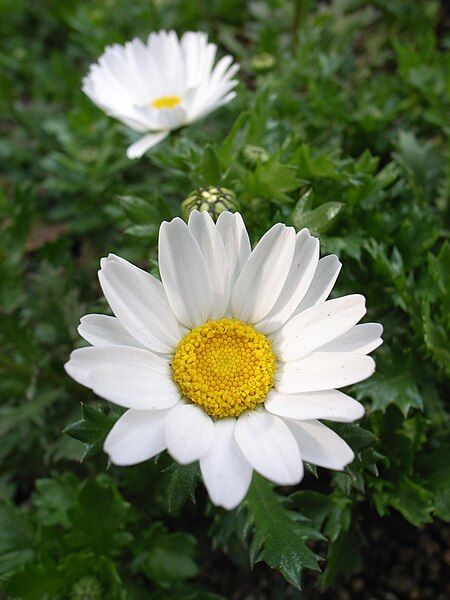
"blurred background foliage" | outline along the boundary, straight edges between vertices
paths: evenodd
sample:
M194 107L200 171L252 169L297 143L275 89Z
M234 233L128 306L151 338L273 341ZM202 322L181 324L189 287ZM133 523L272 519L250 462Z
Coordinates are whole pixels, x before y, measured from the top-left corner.
M0 0L0 345L0 588L9 599L173 599L339 597L448 598L441 569L449 536L450 482L448 398L450 301L449 296L450 247L448 242L450 73L449 7L436 1L293 0L123 1ZM65 376L62 366L72 349L83 344L75 329L82 314L107 311L96 277L100 257L111 251L154 271L159 222L181 214L181 203L195 188L220 185L233 190L254 241L277 220L309 229L321 238L323 253L337 252L344 265L334 294L365 293L369 309L368 320L383 322L385 343L376 353L377 374L351 390L368 408L361 425L338 427L359 457L341 474L311 468L298 488L276 489L256 475L244 506L230 514L209 505L195 466L177 468L165 454L156 461L125 469L110 467L100 449L105 434L119 414ZM124 150L136 135L98 110L80 91L80 79L105 46L162 28L206 30L224 53L232 53L242 65L237 99L205 120L179 132L138 161L128 161ZM407 546L416 546L428 561L440 556L430 575L422 557L412 557L400 584L390 570ZM421 551L422 533L435 546Z

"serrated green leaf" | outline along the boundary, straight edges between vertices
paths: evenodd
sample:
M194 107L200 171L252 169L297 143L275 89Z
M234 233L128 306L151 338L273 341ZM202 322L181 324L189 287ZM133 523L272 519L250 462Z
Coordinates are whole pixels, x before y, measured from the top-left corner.
M368 380L361 383L355 386L356 394L357 399L370 398L372 402L373 411L379 410L383 412L392 404L395 404L403 413L406 416L411 408L423 409L423 400L413 375L411 371L404 368L401 362L397 362L384 370L377 373Z
M299 509L304 516L308 518L317 529L322 531L332 543L336 540L342 531L346 531L350 527L352 501L348 496L344 496L338 489L333 494L327 495L312 491L306 490L301 490L292 494L289 498L290 502Z
M341 179L337 166L331 157L326 153L316 153L314 157L311 149L307 144L303 144L298 148L297 156L299 167L299 176L306 179L326 178L335 179Z
M320 533L312 527L304 522L299 521L299 515L286 508L282 497L276 494L271 484L254 472L252 484L244 502L248 513L249 524L252 534L250 549L250 555L252 564L263 560L271 567L279 570L290 584L300 589L301 573L304 568L319 570L318 557L306 544L306 540L321 539Z
M331 428L348 443L355 453L358 453L374 445L377 441L377 437L370 431L362 427L356 423L349 423L327 422L327 425Z
M254 196L270 200L274 202L291 202L292 200L286 193L297 188L300 181L297 175L297 170L294 165L282 164L279 159L279 153L275 153L264 164L258 163L253 171L246 171L244 184L246 192Z
M192 463L188 465L182 465L174 463L172 467L170 480L168 490L168 509L171 514L180 510L189 499L195 504L195 492L200 476L198 465L197 463Z
M100 451L103 445L104 440L117 419L118 414L111 411L106 413L101 410L97 410L85 404L81 405L82 418L79 420L66 426L62 432L79 441L83 442L83 452L81 460L93 455Z

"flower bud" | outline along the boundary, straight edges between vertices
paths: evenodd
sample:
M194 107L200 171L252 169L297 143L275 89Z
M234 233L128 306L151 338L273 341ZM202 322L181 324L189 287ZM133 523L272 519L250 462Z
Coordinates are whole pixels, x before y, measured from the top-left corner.
M270 71L275 66L276 62L275 58L272 54L264 52L256 55L251 59L251 66L254 71L258 73L264 73Z
M218 218L219 214L227 210L233 212L238 210L239 206L234 192L226 188L220 187L202 187L191 192L187 198L181 203L182 215L186 221L193 210L203 211L207 211L215 221Z
M242 151L242 155L243 159L247 166L254 167L258 162L265 163L269 160L269 155L267 151L263 148L258 146L252 145L246 145Z

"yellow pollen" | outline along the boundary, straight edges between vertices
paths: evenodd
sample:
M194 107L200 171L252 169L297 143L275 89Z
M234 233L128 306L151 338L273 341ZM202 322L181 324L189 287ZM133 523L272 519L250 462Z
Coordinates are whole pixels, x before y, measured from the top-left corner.
M154 100L150 103L153 108L160 109L172 109L181 103L181 98L177 96L164 96Z
M184 395L203 408L212 418L237 417L245 410L253 409L264 400L273 383L276 367L276 358L266 337L251 326L234 319L223 319L215 321L210 321L190 331L179 344L172 360L173 378L179 385Z

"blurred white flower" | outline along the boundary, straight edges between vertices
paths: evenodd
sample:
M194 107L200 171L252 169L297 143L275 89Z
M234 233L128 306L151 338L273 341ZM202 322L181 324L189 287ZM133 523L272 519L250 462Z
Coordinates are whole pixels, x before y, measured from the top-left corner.
M345 441L317 419L350 422L364 416L363 405L337 389L361 381L374 373L375 363L367 354L381 344L382 326L375 323L357 324L366 312L364 296L353 295L327 300L342 266L335 255L319 258L319 241L305 229L296 234L293 228L277 223L265 234L252 252L247 231L240 215L222 211L215 225L208 213L191 212L188 224L178 218L161 224L159 242L159 266L162 282L114 254L101 260L100 285L116 317L94 314L83 317L78 332L93 346L75 350L65 367L68 374L103 398L129 409L116 422L103 445L113 464L130 465L145 461L165 449L182 465L199 460L201 472L212 502L231 510L244 499L254 470L279 485L297 484L303 477L303 461L341 471L355 456Z
M138 37L122 46L117 44L107 47L96 64L91 65L88 75L83 79L83 90L92 101L109 115L116 118L134 130L145 135L127 149L128 158L137 158L166 137L171 131L201 118L235 97L233 89L237 84L237 80L233 78L239 68L230 56L223 56L214 67L217 45L208 42L207 35L202 32L186 32L179 40L175 31L151 32L145 45Z

